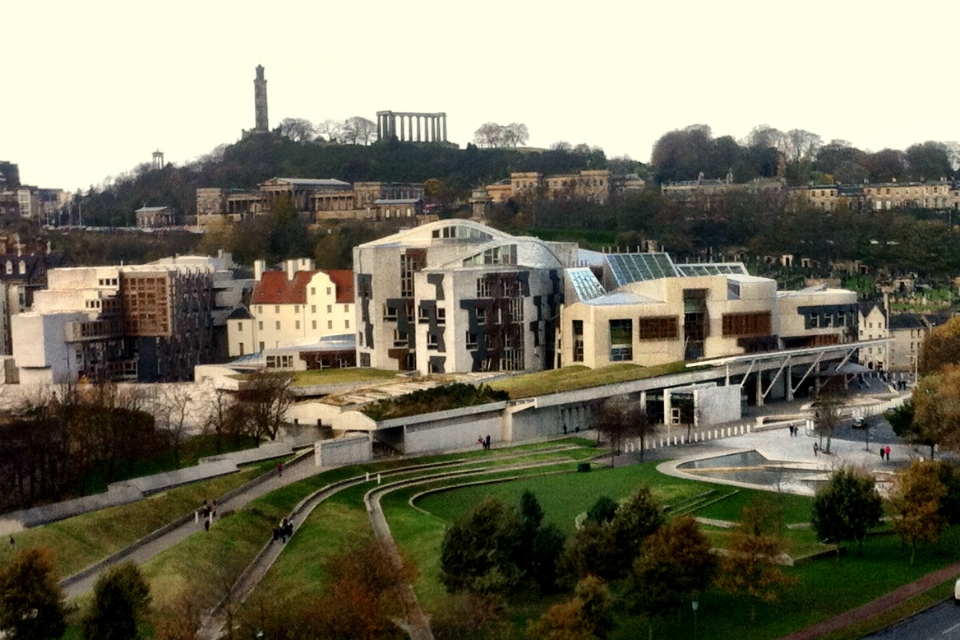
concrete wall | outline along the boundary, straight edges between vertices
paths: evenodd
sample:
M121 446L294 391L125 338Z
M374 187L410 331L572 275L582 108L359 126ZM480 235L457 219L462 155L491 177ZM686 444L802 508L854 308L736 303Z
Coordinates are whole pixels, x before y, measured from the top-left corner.
M492 442L504 441L502 411L495 411L478 414L464 418L450 418L422 423L405 427L404 440L404 453L409 454L440 450L459 449L477 445L478 438L490 436Z
M354 464L371 460L373 456L371 436L364 434L350 434L343 437L320 441L315 444L315 465L319 467L330 467Z
M701 388L694 391L694 405L698 410L698 427L705 427L741 419L741 388L737 385Z

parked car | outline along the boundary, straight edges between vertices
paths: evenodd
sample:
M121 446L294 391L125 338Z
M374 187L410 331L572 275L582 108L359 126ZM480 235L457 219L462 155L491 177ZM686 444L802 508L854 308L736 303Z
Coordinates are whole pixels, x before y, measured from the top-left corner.
M865 418L860 416L854 418L852 426L855 429L862 429L867 427L867 424Z

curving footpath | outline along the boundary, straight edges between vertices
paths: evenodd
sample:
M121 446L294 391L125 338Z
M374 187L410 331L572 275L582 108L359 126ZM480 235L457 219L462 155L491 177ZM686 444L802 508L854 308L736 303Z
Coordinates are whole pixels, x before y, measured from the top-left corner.
M482 464L486 462L557 452L578 448L578 445L560 445L531 451L523 451L480 458L463 458L440 462L406 466L375 473L363 474L327 485L303 499L292 511L288 518L296 524L302 524L314 509L327 499L346 489L367 482L376 481L377 474L382 478L460 466ZM228 608L240 605L260 582L283 551L285 545L268 540L256 556L235 581L228 594L204 616L199 637L205 640L214 640L220 637L228 618ZM518 465L508 465L461 470L416 477L414 481L426 482L482 473L493 473L503 470L557 464L571 459L565 458ZM380 488L394 487L412 480L408 480L384 485ZM294 536L298 529L294 528Z

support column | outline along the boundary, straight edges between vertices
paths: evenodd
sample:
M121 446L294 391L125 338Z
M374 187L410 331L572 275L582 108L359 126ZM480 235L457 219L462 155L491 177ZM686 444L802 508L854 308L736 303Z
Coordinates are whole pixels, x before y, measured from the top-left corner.
M379 114L377 116L377 134L378 140L382 140L383 137L382 132L382 128L383 116Z
M792 384L792 365L788 364L786 368L786 376L785 380L786 386L786 401L793 401L794 399Z
M762 374L759 370L756 373L756 396L757 400L756 405L758 407L762 407L764 402L763 397L763 387Z
M421 120L420 116L416 116L416 141L419 142L421 141Z
M432 137L432 141L435 142L437 141L438 125L437 119L435 116L431 116L432 124L432 129L433 133Z
M447 133L446 114L442 114L442 129L441 142L447 142Z

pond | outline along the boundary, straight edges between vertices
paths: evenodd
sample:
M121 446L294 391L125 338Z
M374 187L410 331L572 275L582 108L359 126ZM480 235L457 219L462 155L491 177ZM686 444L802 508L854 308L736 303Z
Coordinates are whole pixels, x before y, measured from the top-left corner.
M828 475L822 470L811 467L807 468L804 464L770 460L755 450L686 462L678 465L677 469L708 481L712 479L750 484L785 492L806 495L813 495L816 489L817 483L824 481Z

